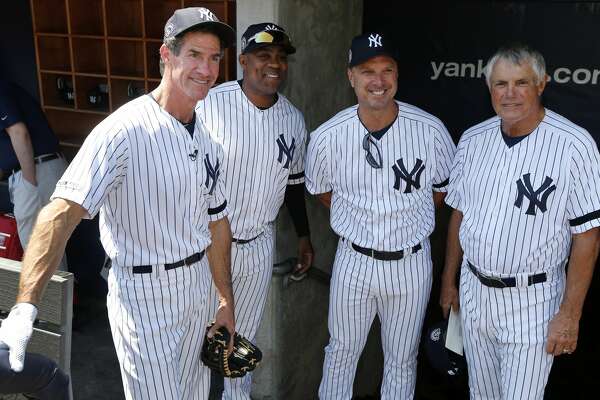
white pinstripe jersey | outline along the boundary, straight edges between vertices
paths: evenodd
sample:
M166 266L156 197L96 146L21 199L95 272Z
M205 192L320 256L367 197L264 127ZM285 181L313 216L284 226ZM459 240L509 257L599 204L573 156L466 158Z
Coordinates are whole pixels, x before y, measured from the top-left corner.
M211 243L208 222L223 218L227 213L223 179L218 172L224 161L221 147L211 141L197 118L193 139L184 126L155 102L150 96L146 95L127 103L100 123L91 133L59 182L53 196L70 200L82 205L92 218L100 210L100 233L103 246L115 264L122 266L151 265L175 262L204 249Z
M230 81L211 89L207 97L198 103L196 111L204 122L213 140L222 145L225 155L224 172L226 176L226 196L229 201L230 214L229 218L233 235L236 239L251 239L264 232L265 225L274 221L283 202L286 185L304 183L304 168L305 146L307 133L302 113L286 98L280 94L276 103L268 109L260 110L245 96L238 81Z
M508 147L502 137L500 117L494 117L466 131L459 142L453 168L446 203L464 213L460 230L460 241L467 259L481 268L502 274L542 271L549 271L562 265L569 252L572 234L580 233L600 225L600 159L596 144L587 131L546 108L545 117L536 129L524 139L512 147Z
M356 105L342 111L326 122L311 134L307 155L306 182L309 192L316 194L332 191L331 214L331 226L336 233L360 246L385 251L395 251L416 245L432 233L435 222L432 190L445 193L455 148L448 131L440 120L417 107L397 101L399 110L397 119L378 142L383 157L383 169L375 169L368 164L362 142L367 130L359 120Z

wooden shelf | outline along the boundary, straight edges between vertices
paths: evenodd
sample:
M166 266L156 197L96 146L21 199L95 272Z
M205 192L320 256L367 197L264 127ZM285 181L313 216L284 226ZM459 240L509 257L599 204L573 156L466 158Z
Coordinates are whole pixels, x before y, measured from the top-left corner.
M32 16L40 92L43 107L53 129L57 134L63 147L77 148L93 128L110 113L137 96L155 89L160 84L159 59L159 49L162 43L164 24L177 8L199 6L208 7L223 21L235 27L235 0L209 0L205 1L185 0L30 0ZM235 47L227 51L220 69L219 82L235 78L236 63Z

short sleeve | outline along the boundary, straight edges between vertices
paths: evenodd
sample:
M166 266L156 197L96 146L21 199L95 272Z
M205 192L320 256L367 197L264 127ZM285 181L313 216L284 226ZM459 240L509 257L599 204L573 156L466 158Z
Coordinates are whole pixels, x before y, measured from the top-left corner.
M306 160L306 189L312 194L319 194L332 191L332 187L330 173L329 158L329 135L327 132L320 131L312 133L308 146Z
M567 215L572 234L582 233L592 228L600 226L600 158L597 146L593 139L586 133L585 140L574 142L572 146L572 150L570 170L570 182L569 195L567 201Z
M456 148L452 139L446 128L442 125L442 130L436 130L435 141L435 160L436 158L435 172L433 182L433 190L437 192L447 192L449 181L450 173Z
M21 113L8 84L0 81L0 131L10 127L15 124L24 120Z
M210 221L216 221L223 218L228 215L228 211L226 193L226 183L225 174L223 169L224 157L224 153L220 145L214 144L215 151L214 152L218 161L216 164L215 172L216 180L215 186L212 192L208 196L208 216Z
M94 129L87 138L79 151L57 184L51 198L61 198L75 202L87 210L89 218L93 218L97 214L109 193L122 182L127 172L127 167L129 159L129 144L121 124L112 122L110 118L105 120Z
M463 173L465 154L467 145L466 141L461 139L458 144L456 152L453 158L452 167L451 166L449 181L447 191L447 195L445 198L445 202L451 207L460 211L463 211L464 203L463 196L464 198L464 190Z
M305 180L305 168L306 146L307 133L304 120L301 115L299 117L297 133L295 136L296 145L289 174L288 185L302 184Z

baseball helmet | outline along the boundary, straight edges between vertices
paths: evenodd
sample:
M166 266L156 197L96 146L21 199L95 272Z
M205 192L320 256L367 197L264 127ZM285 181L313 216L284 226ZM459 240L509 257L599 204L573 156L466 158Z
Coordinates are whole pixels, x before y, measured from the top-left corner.
M467 366L465 357L458 354L446 348L445 345L448 320L443 320L434 324L428 329L424 344L425 352L431 366L441 374L450 377L462 376L467 374Z

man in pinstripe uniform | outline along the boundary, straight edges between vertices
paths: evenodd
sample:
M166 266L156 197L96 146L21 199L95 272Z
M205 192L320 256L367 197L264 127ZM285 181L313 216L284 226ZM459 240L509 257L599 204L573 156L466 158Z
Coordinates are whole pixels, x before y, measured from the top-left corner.
M398 80L397 52L387 36L377 33L367 33L353 39L349 58L348 77L358 99L358 104L340 112L312 133L308 148L306 173L307 189L320 197L325 204L330 204L332 228L340 237L332 274L328 326L331 338L325 350L325 360L319 393L320 399L350 399L356 366L375 315L380 317L385 363L381 399L413 399L416 376L416 359L423 320L432 282L432 266L429 237L434 227L435 206L443 202L455 147L446 129L439 119L414 106L394 100Z
M282 204L285 200L299 237L297 274L302 274L310 267L313 255L309 234L304 199L304 164L306 132L303 116L278 89L287 77L288 55L296 52L285 30L273 23L252 24L242 36L242 46L239 61L243 71L243 80L227 82L211 90L205 100L198 103L197 114L204 121L213 140L221 144L225 154L224 169L233 238L232 253L232 277L234 297L238 299L235 311L237 331L252 341L258 328L266 302L273 263L274 240L273 223ZM251 379L249 374L240 379L225 379L223 399L250 399ZM218 303L217 293L213 285L209 310L215 309Z
M98 125L91 133L58 184L51 203L41 212L23 263L23 270L17 303L0 329L0 339L10 347L12 368L22 368L23 355L44 286L55 269L68 237L80 220L100 213L101 240L112 262L109 278L108 312L127 399L207 399L209 370L202 365L199 356L206 320L206 300L210 283L209 267L220 294L220 307L216 314L216 327L224 326L232 333L235 328L229 261L230 234L223 180L219 172L224 159L220 147L203 132L204 127L195 120L194 105L204 97L216 80L223 48L232 43L235 35L230 27L218 21L212 12L204 8L189 8L176 11L167 22L160 55L164 70L160 85L151 93L126 104Z
M540 99L546 83L544 58L539 53L523 46L502 48L490 59L484 70L496 116L467 130L460 140L454 163L446 202L454 208L449 227L446 264L443 276L440 303L446 314L451 304L457 310L459 293L465 350L468 364L471 399L542 399L554 356L573 353L577 345L579 321L585 296L590 283L598 250L600 218L600 158L596 144L587 131L543 106ZM458 266L462 264L459 290L455 284ZM565 267L569 259L568 275L565 280Z

